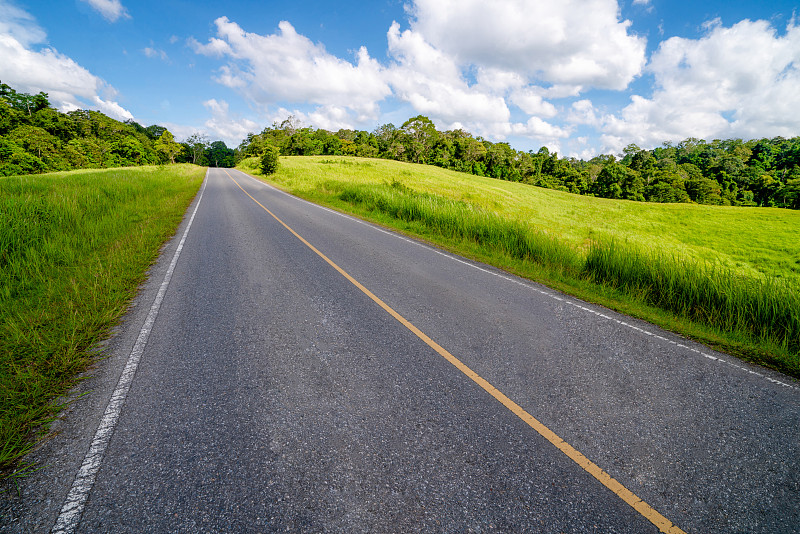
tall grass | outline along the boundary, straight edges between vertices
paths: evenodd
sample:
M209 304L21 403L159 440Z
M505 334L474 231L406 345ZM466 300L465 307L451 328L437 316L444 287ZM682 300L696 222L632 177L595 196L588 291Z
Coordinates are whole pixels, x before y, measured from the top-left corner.
M477 244L491 247L512 258L531 261L547 266L556 271L574 273L580 269L580 257L573 249L554 238L537 231L518 221L509 221L494 213L473 206L467 203L443 198L428 194L417 194L396 181L390 186L360 186L348 185L343 187L339 196L343 201L364 206L368 209L379 211L406 222L421 222L433 232L446 237L471 241Z
M76 373L86 368L97 345L118 321L163 243L174 231L202 181L204 169L192 166L172 166L72 172L46 175L0 178L0 468L9 468L32 447L34 434L58 412L54 400L74 383Z
M611 241L603 243L593 243L585 263L584 274L597 283L608 285L638 297L651 304L691 320L729 332L736 332L777 345L795 354L800 353L800 293L786 282L775 278L748 278L735 275L728 267L678 258L653 251L646 251Z
M587 252L583 252L518 220L512 220L464 202L425 193L417 193L396 181L389 185L361 185L327 181L323 188L338 195L341 200L403 221L419 223L430 232L444 237L473 242L498 254L542 265L559 275L587 281L614 289L637 301L641 301L697 323L780 348L788 357L768 358L767 363L795 376L800 376L800 292L787 281L766 277L760 278L740 276L727 267L646 250L611 240L594 240Z

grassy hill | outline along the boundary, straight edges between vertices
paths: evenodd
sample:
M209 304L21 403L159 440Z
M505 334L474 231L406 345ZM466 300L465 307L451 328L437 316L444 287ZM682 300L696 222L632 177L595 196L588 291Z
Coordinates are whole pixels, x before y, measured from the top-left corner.
M771 208L724 207L689 204L655 204L587 197L431 167L384 160L319 156L281 158L281 166L269 181L297 195L371 219L584 298L645 319L740 356L800 376L798 345L800 269L800 212ZM540 260L541 254L528 251L515 253L510 245L493 246L480 238L433 227L437 225L408 214L419 212L423 205L440 205L444 211L461 211L536 235L554 258ZM599 273L595 266L606 250L616 257L610 271L638 269L637 274ZM259 175L256 158L242 161L240 169ZM417 203L409 208L397 208L397 203ZM701 293L697 302L694 296L664 294ZM668 278L667 289L659 289L662 278ZM528 238L502 237L508 241ZM646 274L654 264L659 270Z
M800 211L771 208L750 208L684 204L658 204L590 197L445 170L435 167L384 160L319 156L281 158L282 167L273 180L296 193L318 195L320 187L327 182L337 181L360 184L388 184L397 181L412 189L470 203L509 218L521 220L554 235L577 248L587 248L592 239L613 237L649 248L656 248L691 258L719 262L746 276L764 274L800 283ZM253 170L252 159L244 167Z

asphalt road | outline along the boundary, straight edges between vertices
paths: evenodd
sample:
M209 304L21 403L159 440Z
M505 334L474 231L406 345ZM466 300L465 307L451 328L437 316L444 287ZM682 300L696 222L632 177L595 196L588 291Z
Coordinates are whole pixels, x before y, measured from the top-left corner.
M32 456L44 467L4 497L0 527L7 532L48 532L57 522L110 398L161 287L166 290L119 415L73 526L77 532L659 532L655 522L689 532L800 532L800 390L795 380L739 362L642 322L625 317L294 198L233 170L211 169L205 187L175 239L167 247L103 360L80 388L90 394L76 400L55 427L59 432ZM162 283L184 233L185 238L168 285Z

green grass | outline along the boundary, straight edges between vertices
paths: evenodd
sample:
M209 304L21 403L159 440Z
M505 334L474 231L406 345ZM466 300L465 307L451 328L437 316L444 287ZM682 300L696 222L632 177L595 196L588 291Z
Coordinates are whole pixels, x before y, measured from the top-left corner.
M492 249L511 258L533 262L563 273L578 274L582 263L578 253L567 245L519 221L505 219L497 214L462 201L453 200L425 193L417 193L397 181L388 186L343 185L337 197L346 203L359 205L370 211L378 211L400 221L422 223L426 229L436 235L460 241L469 241Z
M206 170L190 165L171 166L79 171L30 176L0 178L0 445L0 466L7 471L34 445L36 436L59 410L55 400L74 384L76 375L88 367L99 344L121 317L165 241L173 234L185 211L198 190Z
M745 276L766 275L800 283L800 241L797 231L800 226L800 211L772 208L751 208L682 204L655 204L588 197L445 170L435 167L384 160L320 156L316 157L281 157L281 169L270 180L299 194L318 195L317 190L325 181L380 185L398 181L412 189L455 200L461 200L513 220L521 220L578 249L588 251L592 242L599 239L622 241L648 249L664 250L681 257L720 263ZM245 161L247 172L258 174L253 161Z
M280 171L269 179L295 194L369 218L584 298L653 322L756 362L800 377L800 276L796 228L800 228L800 213L788 210L680 205L659 205L591 198L399 162L350 158L282 158ZM239 167L256 175L254 162L246 161Z

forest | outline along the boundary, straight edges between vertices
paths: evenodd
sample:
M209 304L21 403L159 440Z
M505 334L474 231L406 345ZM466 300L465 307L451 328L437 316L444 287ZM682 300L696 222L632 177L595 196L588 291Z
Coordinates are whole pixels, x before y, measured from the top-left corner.
M200 135L194 135L181 144L166 128L156 125L144 127L134 121L119 122L97 111L79 110L62 113L51 107L46 93L41 92L35 95L19 92L0 82L0 176L38 173L86 168L120 167L185 162L208 166L232 167L235 162L235 152L220 141L212 142Z
M438 131L431 119L422 115L409 119L399 128L392 124L381 125L372 132L342 129L336 132L300 126L294 116L248 136L235 150L197 133L180 143L164 126L142 126L133 121L119 122L96 111L78 110L62 113L50 107L46 93L26 95L0 82L0 176L78 169L186 162L207 166L231 167L244 158L263 155L269 146L277 148L281 155L344 155L390 159L438 166L448 169L596 197L653 202L691 202L700 204L775 207L800 209L800 137L750 140L733 139L708 141L690 138L676 144L668 142L649 151L630 143L619 155L599 155L587 161L551 153L546 147L525 152L516 150L505 142L491 142L461 130Z

